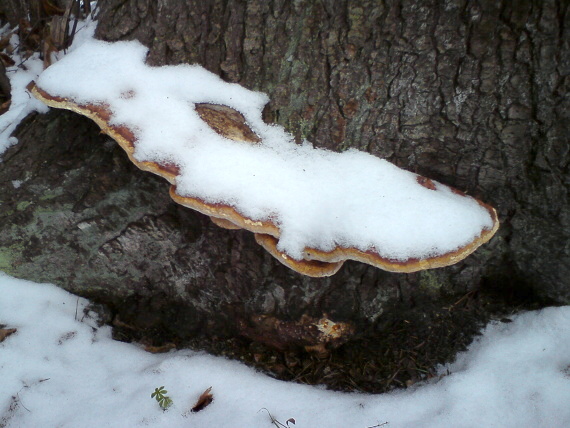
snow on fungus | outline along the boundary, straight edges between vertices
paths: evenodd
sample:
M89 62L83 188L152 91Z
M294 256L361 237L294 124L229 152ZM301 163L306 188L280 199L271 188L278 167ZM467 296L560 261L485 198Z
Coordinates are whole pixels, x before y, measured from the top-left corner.
M411 272L450 265L462 260L491 238L500 225L494 208L459 191L399 168L386 161L356 150L339 153L315 148L307 142L299 146L281 127L264 123L261 112L268 99L265 95L222 80L217 76L196 65L152 67L145 64L147 49L137 41L110 43L94 40L88 42L45 70L29 88L33 95L49 106L71 110L92 119L122 147L135 166L163 177L171 183L170 196L178 203L210 216L219 226L232 229L242 228L254 233L258 243L283 264L303 274L318 277L334 275L346 259L357 260L392 272Z

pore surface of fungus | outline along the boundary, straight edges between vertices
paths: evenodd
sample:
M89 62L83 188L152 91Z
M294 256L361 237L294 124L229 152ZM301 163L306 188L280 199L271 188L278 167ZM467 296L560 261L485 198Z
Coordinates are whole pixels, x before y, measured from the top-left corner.
M50 106L72 110L93 119L104 132L117 141L139 168L162 176L172 184L170 194L176 202L208 215L223 227L246 229L256 234L257 241L282 263L304 274L317 277L335 274L346 259L358 260L389 271L408 272L453 264L464 258L492 237L498 227L497 214L492 207L449 187L401 169L369 154L353 150L339 153L315 148L307 142L299 145L280 126L264 124L260 113L268 100L266 96L226 82L198 66L189 65L150 67L145 64L147 49L136 41L112 43L89 41L44 71L30 89L35 96Z

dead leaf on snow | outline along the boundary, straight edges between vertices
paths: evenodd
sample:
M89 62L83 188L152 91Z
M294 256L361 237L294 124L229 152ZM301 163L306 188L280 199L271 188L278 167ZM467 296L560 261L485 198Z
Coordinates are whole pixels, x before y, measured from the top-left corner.
M0 104L0 115L1 115L8 111L11 104L11 100L8 100L8 101L1 103Z
M17 331L17 329L13 328L6 329L4 328L0 328L0 342L2 342L9 336Z
M5 66L14 66L15 64L15 62L8 54L4 53L0 53L0 62Z
M210 387L204 391L200 396L196 403L192 408L191 411L194 412L198 412L202 410L210 404L213 400L213 395L211 392L212 387Z

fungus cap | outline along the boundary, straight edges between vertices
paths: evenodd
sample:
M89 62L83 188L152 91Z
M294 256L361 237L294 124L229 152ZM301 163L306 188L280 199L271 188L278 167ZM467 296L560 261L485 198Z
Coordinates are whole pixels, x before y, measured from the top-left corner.
M170 194L174 201L207 215L225 228L242 228L256 234L256 240L282 263L304 274L318 276L334 274L346 259L357 260L389 271L408 272L450 265L466 257L491 238L500 225L494 208L461 192L404 170L368 154L351 150L341 154L315 148L306 142L299 146L281 127L264 124L261 113L267 97L234 84L229 84L198 66L149 67L144 62L146 49L137 42L112 43L89 41L47 69L29 89L33 95L52 107L69 109L92 119L123 148L132 162L140 168L163 177L172 184Z

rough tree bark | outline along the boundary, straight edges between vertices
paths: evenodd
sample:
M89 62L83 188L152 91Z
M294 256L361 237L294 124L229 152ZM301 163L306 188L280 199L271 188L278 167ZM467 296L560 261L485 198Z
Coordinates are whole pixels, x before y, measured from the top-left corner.
M396 306L424 317L431 306L483 288L495 290L529 290L541 299L570 304L569 104L570 66L570 9L564 0L531 1L401 0L386 1L236 0L101 0L97 37L109 41L137 39L150 48L148 60L152 65L198 63L225 79L268 94L272 100L265 110L267 120L283 125L297 137L339 152L352 147L384 157L397 165L458 188L497 207L503 225L495 238L465 261L451 267L413 274L392 274L349 261L334 278L307 279L284 268L256 245L250 232L220 230L205 217L175 205L167 196L167 183L130 165L124 154L85 119L63 111L32 117L17 130L18 143L5 154L0 172L1 195L0 268L17 277L51 282L111 306L116 324L166 332L177 337L241 335L279 347L307 345L319 340L311 324L322 317L351 323L358 332L379 321Z

